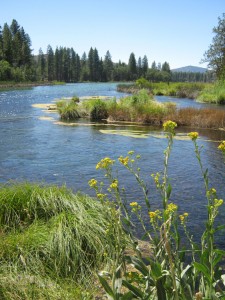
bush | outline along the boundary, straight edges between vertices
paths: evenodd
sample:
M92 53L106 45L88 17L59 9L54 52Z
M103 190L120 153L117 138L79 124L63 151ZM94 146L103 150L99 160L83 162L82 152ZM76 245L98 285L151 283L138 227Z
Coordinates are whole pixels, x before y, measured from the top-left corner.
M65 100L61 100L56 103L58 111L62 120L68 120L66 121L75 120L79 118L80 118L79 112L78 111L78 107L77 103L72 100L68 102Z
M84 109L86 113L90 118L92 121L96 121L104 119L107 119L108 115L107 106L106 102L100 99L91 99L83 101L83 102L80 109Z

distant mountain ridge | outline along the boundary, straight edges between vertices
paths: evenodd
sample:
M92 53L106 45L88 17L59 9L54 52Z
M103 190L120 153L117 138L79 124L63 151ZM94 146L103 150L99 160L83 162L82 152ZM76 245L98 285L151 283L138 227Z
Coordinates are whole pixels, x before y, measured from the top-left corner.
M186 67L182 67L170 70L173 72L185 72L200 73L204 73L209 69L200 67L194 66L184 66Z

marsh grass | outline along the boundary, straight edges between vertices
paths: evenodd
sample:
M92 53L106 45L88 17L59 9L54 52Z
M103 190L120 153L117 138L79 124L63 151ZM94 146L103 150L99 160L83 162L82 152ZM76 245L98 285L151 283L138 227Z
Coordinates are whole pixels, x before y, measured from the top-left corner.
M63 100L59 100L61 101L56 102L57 109L59 113L62 120L67 120L67 121L71 120L75 120L79 118L80 116L78 110L78 108L77 101L74 101L73 99L69 101Z
M1 237L0 250L0 291L1 299L73 299L64 295L62 290L66 282L68 293L72 294L80 284L85 291L85 286L91 285L97 269L101 266L108 264L110 258L115 254L115 244L112 237L105 234L111 220L110 211L106 210L98 200L94 200L88 196L74 193L65 187L47 186L29 183L11 184L0 187L0 233ZM11 284L10 288L6 288L6 276ZM31 297L32 292L38 296Z
M191 108L186 108L178 109L177 111L173 112L166 117L169 119L173 119L178 125L182 126L186 126L198 128L213 128L211 129L225 128L225 112L224 110L212 109L203 108L199 109L193 108L189 107Z
M221 104L225 104L225 82L223 81L221 81L214 84L214 85L205 89L201 92L197 98L199 101L212 103Z

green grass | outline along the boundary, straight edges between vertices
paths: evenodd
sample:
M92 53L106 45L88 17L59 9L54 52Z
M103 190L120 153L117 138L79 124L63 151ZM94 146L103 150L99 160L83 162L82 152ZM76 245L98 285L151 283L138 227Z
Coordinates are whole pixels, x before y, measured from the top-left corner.
M75 194L65 187L47 186L29 183L13 184L0 187L0 233L1 237L0 250L0 299L84 299L80 296L80 290L90 289L97 272L101 266L108 264L115 250L113 238L105 233L109 225L111 220L110 214L100 202L82 194Z
M61 119L66 121L75 120L81 117L78 111L78 106L77 102L73 100L69 101L65 100L61 100L57 102L56 103L57 109L60 115Z
M197 99L198 100L204 102L214 103L219 104L225 104L225 82L217 82L212 86L205 89L200 93Z

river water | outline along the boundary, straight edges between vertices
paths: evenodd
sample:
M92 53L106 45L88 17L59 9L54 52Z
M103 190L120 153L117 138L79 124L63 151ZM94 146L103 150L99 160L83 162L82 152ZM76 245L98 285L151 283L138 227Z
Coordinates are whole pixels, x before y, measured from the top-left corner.
M160 198L152 183L151 174L163 171L163 152L167 146L167 142L162 133L162 129L148 126L129 126L121 125L117 126L104 124L92 124L81 120L79 125L71 126L65 126L57 122L59 118L58 114L43 110L34 104L46 104L62 97L99 95L121 97L126 95L116 92L116 83L80 83L57 86L41 86L26 90L6 91L0 91L0 182L5 183L10 180L44 182L49 184L66 185L76 191L80 191L93 195L88 185L88 180L94 177L99 180L104 180L103 172L95 169L97 161L107 156L116 159L121 155L126 155L130 149L141 155L140 164L141 172L149 187L149 195L152 205L152 211L160 206ZM192 142L186 138L186 133L196 129L178 128L176 138L173 145L173 150L170 158L169 175L173 189L171 200L179 205L179 209L181 213L188 211L190 215L190 228L194 231L201 231L206 214L206 201L203 181L195 155ZM225 140L225 131L198 130L200 135L199 144L202 148L202 165L209 170L210 186L217 189L219 198L225 198L225 167L222 156L217 148L220 140ZM134 179L127 171L116 164L117 171L121 184L125 187L128 201L138 201L140 205L144 203L143 196ZM198 107L207 106L188 99L180 99L170 98L169 101L177 102L177 106L186 107L191 106ZM223 224L225 215L225 210L223 206L217 222ZM168 97L157 97L158 100L163 102L168 101Z

